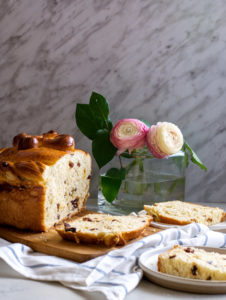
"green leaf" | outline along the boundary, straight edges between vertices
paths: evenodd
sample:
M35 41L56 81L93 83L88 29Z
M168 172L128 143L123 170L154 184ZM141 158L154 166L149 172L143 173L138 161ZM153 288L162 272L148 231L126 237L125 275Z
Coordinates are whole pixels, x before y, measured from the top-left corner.
M118 193L121 186L122 180L125 179L125 169L123 168L119 169L115 168L111 168L104 176L101 176L101 180L102 192L105 198L108 202L112 203L113 201L116 197Z
M110 131L111 131L113 127L113 125L110 119L108 117L107 123L109 132Z
M181 150L182 151L184 152L184 164L186 168L188 167L189 163L189 158L188 154L186 150L185 141Z
M187 149L191 156L191 161L202 169L206 171L207 171L207 168L206 167L198 157L197 155L191 148L187 143L186 141L185 144L185 152Z
M98 130L104 128L105 126L104 121L102 121L99 119L95 118L95 115L88 104L78 104L77 103L75 116L77 125L81 132L90 139L93 140L95 137Z
M89 104L92 111L95 116L96 119L99 119L104 121L105 123L105 128L109 129L109 123L107 123L111 120L108 118L109 112L109 105L106 99L101 95L95 92L92 92L92 94L90 98L90 102Z
M141 121L146 124L150 129L151 125L148 121L142 119L138 119Z
M127 158L134 158L134 157L131 153L130 155L128 151L126 151L120 154L120 156Z
M124 180L126 175L126 169L124 168L116 169L118 168L112 168L108 170L105 176L111 177L119 179Z
M101 168L110 161L111 161L115 154L117 150L110 141L109 132L107 129L101 129L103 130L98 130L95 138L92 143L92 152L95 159L99 167L100 168Z

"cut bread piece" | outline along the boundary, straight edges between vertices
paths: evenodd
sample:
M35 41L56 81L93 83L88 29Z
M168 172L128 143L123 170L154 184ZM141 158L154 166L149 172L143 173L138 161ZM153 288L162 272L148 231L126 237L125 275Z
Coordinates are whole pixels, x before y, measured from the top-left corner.
M144 205L144 208L147 214L152 216L154 221L168 224L185 225L194 222L206 225L208 226L219 223L223 221L225 217L225 213L223 209L212 207L204 206L196 204L176 200L172 201L157 203L151 206L148 205Z
M152 220L151 216L113 216L105 214L95 213L89 213L79 217L74 217L73 219L56 226L56 231L65 239L74 241L77 243L102 244L108 247L119 245L125 245L128 240L134 239L140 236L144 229L149 226Z
M193 247L184 247L176 245L173 248L163 253L158 256L158 271L168 274L181 277L193 279L210 280L226 280L226 254L221 254L214 252L208 252L204 250Z

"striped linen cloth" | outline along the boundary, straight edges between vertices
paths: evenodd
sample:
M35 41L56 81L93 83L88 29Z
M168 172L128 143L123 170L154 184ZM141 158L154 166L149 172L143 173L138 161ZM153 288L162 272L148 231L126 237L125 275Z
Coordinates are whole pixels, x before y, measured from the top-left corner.
M138 266L138 258L145 251L153 249L153 255L161 249L167 249L175 244L197 246L206 246L222 248L226 248L226 234L212 231L208 227L195 223L178 228L173 228L162 231L147 237L116 250L112 251L105 255L83 263L77 263L64 259L35 252L30 248L24 245L16 243L12 244L0 238L0 257L10 266L15 270L27 278L46 281L57 281L67 287L90 292L102 292L108 300L122 299L138 285L143 275L142 271Z

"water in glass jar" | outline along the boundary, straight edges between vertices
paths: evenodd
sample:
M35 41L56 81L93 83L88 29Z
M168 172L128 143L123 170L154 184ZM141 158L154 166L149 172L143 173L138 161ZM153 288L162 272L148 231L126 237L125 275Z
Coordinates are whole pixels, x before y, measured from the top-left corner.
M175 200L179 200L184 201L185 179L185 169L183 152L163 160L157 159L143 159L142 162L142 172L141 172L139 163L133 165L122 184L116 199L111 204L106 201L100 188L98 194L98 210L104 212L114 214L127 214L133 212L137 212L143 209L143 204L151 205L156 202ZM128 165L128 161L123 164Z

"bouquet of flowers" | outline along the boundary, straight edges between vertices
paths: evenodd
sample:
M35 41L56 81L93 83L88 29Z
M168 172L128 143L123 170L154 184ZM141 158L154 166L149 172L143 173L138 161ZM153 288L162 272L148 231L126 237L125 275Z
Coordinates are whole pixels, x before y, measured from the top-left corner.
M127 166L123 166L121 162L121 157L134 159L135 163L139 162L140 167L142 170L142 157L151 156L160 159L166 159L171 155L180 151L184 151L184 156L186 167L189 163L189 160L207 172L206 167L184 139L181 130L175 124L167 122L159 122L154 125L149 124L147 121L129 118L120 120L113 126L109 116L109 105L106 99L101 95L92 91L89 104L77 104L75 116L77 125L81 132L92 141L92 153L100 169L112 160L117 155L120 163L120 168L110 168L105 174L101 176L101 182L102 192L105 198L109 202L113 202L117 195L121 186L122 182L125 178L131 165Z

